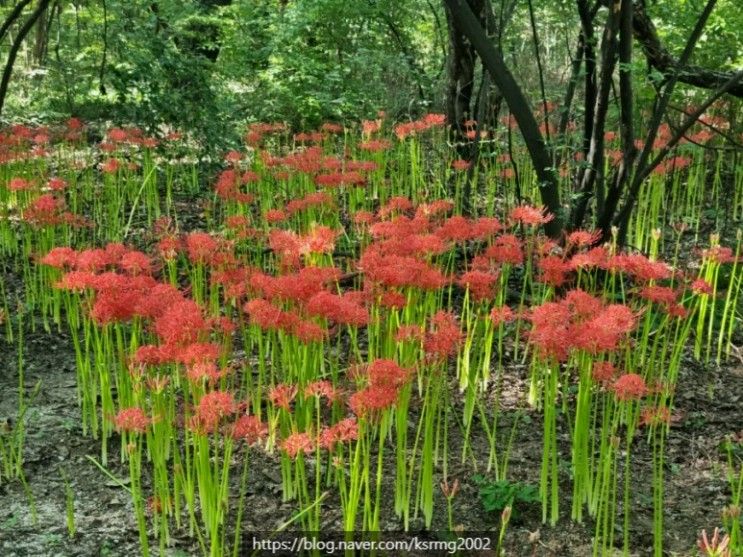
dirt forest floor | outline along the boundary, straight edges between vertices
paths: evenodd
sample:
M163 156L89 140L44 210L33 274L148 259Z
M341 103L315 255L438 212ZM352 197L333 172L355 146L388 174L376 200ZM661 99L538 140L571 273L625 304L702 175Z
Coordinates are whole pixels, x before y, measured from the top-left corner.
M74 351L66 334L37 332L26 335L25 350L26 389L29 396L38 380L42 383L28 415L25 466L28 490L19 481L0 485L0 554L4 557L49 556L131 556L140 554L135 519L127 491L100 471L88 457L99 458L99 442L83 436L76 396ZM667 455L665 515L667 555L692 556L699 531L721 525L721 511L729 501L729 491L725 476L725 455L720 446L727 436L743 429L743 359L734 355L726 365L703 367L689 360L681 375ZM554 528L542 525L540 508L529 508L513 519L507 533L506 554L516 556L590 556L592 524L576 525L564 517ZM294 505L281 503L281 481L274 458L254 453L247 502L245 531L265 530L277 526L293 515ZM634 499L631 537L634 556L651 555L652 503L650 488L650 455L643 442L638 440L634 455L637 473L632 478ZM451 456L450 475L461 479L462 487L454 502L454 521L468 531L496 530L500 518L483 510L470 464L462 465L458 456ZM538 479L541 438L533 434L534 427L519 427L514 440L509 470L511 479L533 482ZM0 343L0 418L14 416L17 402L17 356L14 346ZM172 556L198 555L198 548L183 533L175 532L175 545L166 552ZM69 538L65 517L66 502L65 475L74 494L75 536ZM515 392L525 379L525 370L513 365L510 388ZM439 500L433 528L445 529L445 504ZM118 478L128 478L127 470L112 458L108 470ZM515 413L508 410L509 386L504 387L504 423ZM400 528L390 511L384 526L395 531ZM474 450L487 452L485 441L474 439ZM540 415L526 415L538 429ZM562 510L570 509L566 500Z

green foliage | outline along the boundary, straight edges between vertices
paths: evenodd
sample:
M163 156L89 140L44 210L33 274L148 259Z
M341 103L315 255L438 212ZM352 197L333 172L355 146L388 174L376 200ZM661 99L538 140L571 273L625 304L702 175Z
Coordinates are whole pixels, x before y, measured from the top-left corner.
M541 501L537 487L530 484L519 482L513 482L507 479L501 480L492 480L480 475L475 475L473 479L475 483L479 488L479 496L484 509L488 512L501 512L508 506L512 507L514 515L519 511L523 511L528 506L539 503Z
M208 148L223 150L236 146L247 120L286 120L296 128L317 126L324 121L369 118L381 109L397 114L417 113L426 109L435 84L441 81L441 48L446 30L439 28L443 15L441 7L422 0L399 2L388 0L349 2L338 0L310 0L303 2L277 2L273 0L107 0L96 2L64 2L49 16L48 49L40 68L28 59L19 58L4 116L5 121L24 121L30 113L51 121L74 115L87 120L104 120L119 124L134 123L152 130L164 124L190 132ZM0 7L0 19L10 11Z

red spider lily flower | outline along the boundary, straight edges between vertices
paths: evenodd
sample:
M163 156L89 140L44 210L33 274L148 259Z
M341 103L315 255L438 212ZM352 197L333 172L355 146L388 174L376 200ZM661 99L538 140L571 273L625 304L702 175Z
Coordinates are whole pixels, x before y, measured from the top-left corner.
M510 307L503 305L505 306L497 306L492 309L490 314L490 318L494 326L499 326L504 323L506 323L515 320L515 315L513 311Z
M229 163L234 165L240 162L243 156L240 152L233 150L226 152L224 160Z
M376 120L362 120L361 124L362 126L362 132L364 136L368 136L380 130L381 128L382 122L381 118Z
M586 251L577 253L570 259L569 264L573 270L584 268L601 267L605 267L609 258L609 252L605 247L599 246Z
M411 375L410 371L400 367L397 363L392 360L386 359L376 359L368 365L366 372L371 386L382 386L399 387L403 385L410 379Z
M729 547L731 539L729 534L725 534L721 537L719 528L715 527L711 541L708 538L706 530L702 530L697 544L704 557L731 557L732 553L730 547Z
M570 346L566 340L570 338L568 334L571 316L569 308L564 304L556 302L548 302L531 309L530 319L533 327L529 333L529 341L535 345L539 354L543 357L552 357L559 361L564 361L568 357Z
M281 260L284 265L294 267L299 266L302 246L301 238L294 232L282 230L272 230L269 234L269 247Z
M250 221L248 217L244 215L233 215L227 217L224 222L225 226L229 229L235 231L245 228L249 226Z
M423 128L416 122L409 122L405 123L402 123L395 126L393 131L398 138L401 141L410 136L415 135L417 131L421 130Z
M379 299L379 304L383 307L400 310L404 308L407 304L407 297L403 294L399 292L390 290L386 290L381 295Z
M566 294L563 303L567 305L573 315L580 320L591 318L601 311L602 307L602 301L598 298L591 295L580 289L573 289Z
M71 271L64 274L60 280L54 283L54 288L78 292L81 292L92 287L95 280L95 275L89 272L79 271Z
M114 174L118 171L121 166L121 164L119 160L115 158L110 158L101 164L101 170L106 174Z
M144 275L152 275L152 262L146 254L138 251L129 251L122 256L119 262L120 268L128 274L133 276Z
M282 384L278 384L269 390L268 398L274 406L289 411L291 403L297 395L298 389L296 385Z
M306 303L315 295L325 289L326 285L334 283L341 277L340 270L334 267L305 267L295 274L291 274L274 277L258 272L253 273L250 277L249 282L250 286L269 300L289 300L301 303Z
M193 429L199 433L211 433L215 431L221 419L229 417L237 411L237 407L232 393L224 391L213 391L206 394L200 399L191 423Z
M457 159L452 161L451 166L453 170L458 171L465 171L469 169L472 163L469 161L461 159Z
M329 334L327 329L322 326L310 321L299 319L291 325L290 333L298 339L302 343L306 344L323 341Z
M726 534L720 537L720 529L716 527L711 540L707 538L707 530L703 530L697 542L699 549L704 555L704 557L731 557L732 553L730 547L730 535Z
M163 343L175 345L187 345L198 341L200 336L204 336L208 329L207 323L203 316L202 311L196 303L190 300L183 300L174 304L165 310L161 316L155 321L154 328L156 333Z
M358 226L368 226L372 224L374 220L374 214L368 211L361 210L354 213L353 218L353 222Z
M138 348L133 357L134 362L141 365L159 365L166 362L168 359L168 354L164 353L161 347L156 345L143 345Z
M558 288L567 282L568 278L568 274L571 270L570 264L558 256L552 255L538 259L537 265L539 269L539 275L538 280L555 288Z
M456 215L449 218L436 230L436 235L445 240L456 242L463 242L475 238L477 234L472 221L461 216Z
M363 418L371 418L378 412L391 408L396 403L398 394L398 389L387 385L374 385L365 388L354 393L349 400L349 406L356 416Z
M421 327L416 325L401 325L398 329L395 335L395 341L399 343L408 341L423 342L425 337L425 333Z
M219 359L222 349L218 344L211 342L196 342L183 347L177 347L176 360L181 363L190 366L200 363L214 362Z
M576 324L571 328L570 335L574 347L585 351L591 354L596 354L616 350L621 342L634 328L637 320L629 307L619 304L613 304L604 308L594 317L589 320Z
M22 219L36 227L51 226L58 225L69 221L68 215L72 215L65 212L65 203L63 199L55 197L53 194L43 194L32 201L23 211Z
M32 182L23 178L15 177L10 179L8 183L7 187L9 191L24 191L30 189L32 186Z
M515 170L511 167L506 167L501 169L500 174L501 178L505 180L511 180L515 178Z
M496 238L495 243L484 251L484 256L501 264L519 265L523 263L524 257L521 240L513 234L505 234Z
M592 368L591 376L594 381L605 386L609 384L614 378L617 371L613 363L606 361L601 362L594 362Z
M650 406L643 408L640 417L640 425L645 426L650 426L667 425L671 423L672 417L670 409L665 406Z
M443 200L436 200L429 203L424 203L419 205L416 210L415 216L427 218L430 217L435 217L451 211L454 207L453 201L441 199Z
M568 245L579 247L589 247L595 244L601 237L601 231L594 231L576 230L568 235L567 240Z
M158 283L146 290L145 295L140 299L135 311L136 315L152 319L156 319L163 315L167 309L185 300L183 296L179 290L170 284Z
M108 259L107 264L113 266L118 265L123 255L129 251L129 249L121 243L115 242L110 242L105 246L104 251L107 258Z
M689 313L686 307L683 306L683 304L674 304L666 308L666 310L669 316L678 318L683 319L687 317Z
M237 418L232 427L232 435L233 439L244 441L249 445L253 445L259 442L267 436L268 432L268 427L258 417L250 415L244 415Z
M361 142L358 146L361 150L372 152L379 152L387 150L391 147L391 143L389 140L381 139L374 139Z
M292 433L281 442L281 447L291 459L296 459L301 454L311 454L315 449L315 444L309 434L305 433Z
M477 301L492 299L495 294L495 289L499 276L497 272L486 272L478 270L473 270L462 274L457 282L462 287L468 289L474 300Z
M736 263L736 258L733 253L732 249L728 247L718 246L714 246L702 251L702 257L718 264Z
M344 132L344 127L338 123L327 122L321 125L321 131L332 134L338 134Z
M365 185L366 181L366 177L358 171L346 171L344 172L338 172L319 174L315 178L315 184L322 187L361 186Z
M644 379L640 375L633 373L628 373L620 376L611 387L617 399L621 401L627 401L641 399L649 392Z
M115 426L118 431L133 433L145 433L152 421L140 407L132 407L120 410L114 419Z
M386 204L379 209L377 214L378 218L385 218L395 212L406 212L413 209L413 205L412 203L407 197L397 196L389 199Z
M372 172L378 169L379 165L375 161L361 160L351 160L346 162L346 168L348 171L367 172Z
M438 127L443 126L446 122L446 115L438 113L428 113L420 120L430 127Z
M48 253L39 260L41 264L53 267L59 269L68 269L74 266L77 258L77 252L69 247L56 247L51 249Z
M250 317L252 322L262 329L267 330L280 330L286 323L285 313L281 309L262 299L254 299L249 301L244 305L243 309Z
M159 240L157 246L158 251L163 259L168 260L172 260L176 258L178 253L182 250L183 246L180 240L173 236L166 236Z
M678 292L672 288L654 285L643 287L639 292L639 296L651 302L669 307L677 302Z
M457 322L455 315L441 310L434 315L431 321L434 330L428 334L424 342L424 349L427 354L435 359L443 360L456 353L463 338L463 335Z
M701 295L713 295L713 286L706 281L702 279L697 279L692 282L691 287L692 291L696 294Z
M319 225L312 228L308 235L302 237L300 253L304 254L311 253L331 253L335 247L335 241L339 233L326 226Z
M549 222L554 219L554 215L547 213L543 207L523 205L510 210L509 218L513 221L528 226L538 226Z
M373 250L365 250L358 263L358 267L365 275L372 282L395 288L410 286L426 290L437 290L448 283L448 279L442 274L440 270L412 257L391 256L385 256Z
M503 226L497 217L481 217L472 222L472 234L474 239L485 240L494 236L502 230Z
M186 236L185 241L187 251L189 259L192 263L199 263L204 264L210 261L217 250L219 245L217 241L209 234L201 232L192 232Z
M47 183L47 187L53 191L62 191L66 189L68 185L66 181L62 179L57 177L52 177Z
M323 430L319 437L319 443L321 447L327 450L332 451L336 445L352 441L358 439L358 423L354 417L350 417L342 420L330 427Z
M201 384L207 381L212 384L215 384L222 375L222 374L215 363L210 361L196 361L187 367L186 372L187 379L192 383L197 384Z
M633 276L643 282L648 282L654 280L662 280L670 278L672 274L671 268L666 264L660 261L652 261L643 255L637 254L619 254L611 257L607 263L606 268L611 271L619 271Z
M369 320L368 312L361 306L342 295L336 295L326 291L321 291L311 298L307 305L307 310L310 315L322 316L335 322L341 324L345 324L353 326L362 326L367 324Z
M265 212L264 218L268 224L275 224L283 222L287 219L287 215L283 210L277 209L272 209Z
M308 398L314 397L321 398L325 397L329 405L338 398L339 394L333 386L332 383L326 380L316 380L307 385L304 390L304 396Z
M132 319L135 315L136 306L144 295L142 291L135 289L131 289L111 287L98 292L94 303L89 313L91 318L99 325L103 325L115 322L124 322Z

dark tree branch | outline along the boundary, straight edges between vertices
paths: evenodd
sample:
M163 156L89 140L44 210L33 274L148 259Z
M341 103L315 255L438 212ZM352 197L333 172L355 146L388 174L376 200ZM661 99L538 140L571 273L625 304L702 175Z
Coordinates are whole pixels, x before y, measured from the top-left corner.
M528 102L504 61L501 51L491 43L481 25L465 0L445 0L451 16L457 23L481 58L483 65L491 75L494 83L499 89L514 116L522 134L539 182L542 201L555 218L545 225L545 231L554 239L562 234L564 219L563 210L560 203L558 182L552 164L552 157L549 149L545 143Z
M32 0L21 0L13 9L7 17L0 28L0 41L3 39L8 30L15 22L20 16L23 10Z
M557 132L558 138L556 143L560 143L566 132L570 119L571 108L575 93L582 63L582 57L585 47L584 42L584 34L582 30L578 37L578 41L575 54L572 58L570 77L566 87L565 96L560 110L561 114Z
M643 1L637 1L634 6L633 23L633 29L635 38L640 44L649 64L668 78L675 75L680 82L694 86L709 89L719 88L729 81L735 72L728 72L712 70L696 66L687 65L688 60L681 59L677 60L670 54L660 41L654 24L645 11ZM738 97L743 97L743 83L739 83L727 92Z
M733 136L706 122L701 118L698 123L707 128L716 134L719 135L734 146L738 148L743 149L743 144L736 140ZM677 112L679 112L687 116L691 116L691 113L684 109L675 105L669 104L669 108Z
M617 49L616 37L619 25L619 12L610 8L605 25L600 50L601 57L600 76L593 112L593 124L590 134L590 142L585 168L571 219L571 228L577 228L581 226L587 212L589 202L592 197L596 197L596 209L597 215L603 211L604 201L604 136L605 122L609 104L609 96L613 82L613 74L616 63Z
M660 125L665 114L679 74L675 72L663 89L650 122L648 134L638 160L625 204L616 216L614 216L623 188L623 183L617 183L610 193L606 209L600 218L600 228L608 232L611 221L620 228L619 240L623 243L630 214L634 207L640 187L643 181L662 160L668 152L668 144L649 165L648 162ZM710 14L714 8L717 0L708 0L691 33L679 60L680 66L685 66L689 59L702 33ZM714 98L728 91L738 83L739 79L737 74L719 89L722 93L715 93ZM698 117L704 112L699 112ZM691 122L689 127L695 123ZM676 141L681 139L680 135Z
M547 143L551 143L549 127L549 115L544 80L544 74L541 61L540 48L540 44L537 32L532 0L527 0L528 8L534 48L540 88L541 98L543 106L543 114L545 125L545 135Z
M10 80L17 55L22 44L28 34L36 22L49 5L50 0L40 0L36 8L31 14L20 29L10 49L0 84L0 115L4 106Z
M402 54L414 76L420 100L424 100L428 97L423 86L422 80L427 78L424 70L419 65L416 57L411 51L402 31L398 29L391 17L386 13L381 13L380 16L384 22L393 37L397 43Z

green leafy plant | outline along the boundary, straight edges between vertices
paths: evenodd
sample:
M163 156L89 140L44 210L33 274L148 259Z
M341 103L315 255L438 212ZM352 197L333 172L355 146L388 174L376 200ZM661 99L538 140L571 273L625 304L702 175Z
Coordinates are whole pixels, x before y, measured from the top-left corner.
M526 483L513 481L505 479L495 481L480 475L475 475L473 479L475 483L479 488L479 496L484 509L488 512L501 512L507 507L511 507L514 515L520 510L522 511L530 505L540 503L539 491L536 486Z

